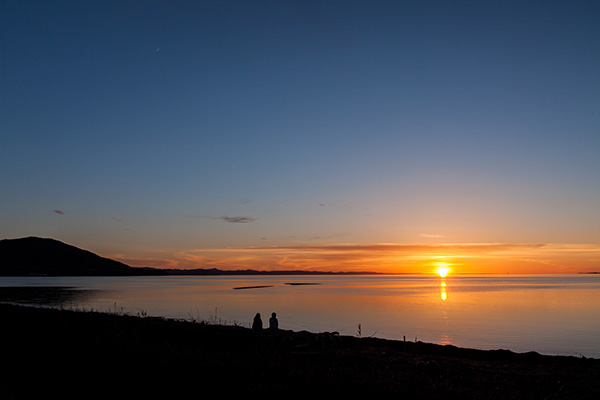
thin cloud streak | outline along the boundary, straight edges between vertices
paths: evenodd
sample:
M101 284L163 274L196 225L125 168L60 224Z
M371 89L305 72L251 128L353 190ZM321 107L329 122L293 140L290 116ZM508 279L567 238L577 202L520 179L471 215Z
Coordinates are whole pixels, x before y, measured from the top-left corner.
M355 270L397 273L418 273L429 272L437 262L450 262L457 273L569 273L576 269L583 272L592 270L598 266L593 260L600 251L600 245L588 244L555 244L467 243L426 245L384 244L360 245L350 244L267 246L203 249L196 249L180 253L177 258L182 260L182 264L195 268L245 269L249 268L265 270L282 269L351 271Z
M261 251L284 251L288 250L303 251L317 251L322 252L333 251L356 252L424 252L429 251L433 252L442 251L497 252L528 249L537 249L545 247L565 250L574 248L568 247L549 244L516 244L494 243L473 243L457 244L449 243L447 244L377 244L367 245L345 244L321 245L303 245L281 246L263 246L240 248L238 249L242 251L252 250ZM577 245L579 250L583 246L588 250L590 245ZM232 252L232 249L227 250Z
M218 218L229 223L248 223L253 222L256 220L254 219L249 217L237 216L232 217L226 216L222 216Z

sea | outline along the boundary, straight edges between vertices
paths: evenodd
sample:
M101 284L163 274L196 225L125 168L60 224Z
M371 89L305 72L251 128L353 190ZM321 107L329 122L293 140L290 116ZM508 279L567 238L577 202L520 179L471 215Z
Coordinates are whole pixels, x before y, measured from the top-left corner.
M425 342L479 349L505 349L517 352L537 352L542 354L600 358L600 274L569 275L456 275L447 277L416 275L374 275L262 276L158 276L136 277L0 277L0 302L85 311L93 311L149 317L162 317L207 323L235 325L249 327L258 312L266 326L272 313L276 313L280 329L316 332L337 332L342 335Z

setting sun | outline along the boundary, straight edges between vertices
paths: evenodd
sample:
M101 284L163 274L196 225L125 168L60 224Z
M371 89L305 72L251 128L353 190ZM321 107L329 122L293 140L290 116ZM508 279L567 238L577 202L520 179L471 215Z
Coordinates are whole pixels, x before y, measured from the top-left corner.
M450 269L446 263L439 263L436 271L440 276L441 277L446 277L450 270Z

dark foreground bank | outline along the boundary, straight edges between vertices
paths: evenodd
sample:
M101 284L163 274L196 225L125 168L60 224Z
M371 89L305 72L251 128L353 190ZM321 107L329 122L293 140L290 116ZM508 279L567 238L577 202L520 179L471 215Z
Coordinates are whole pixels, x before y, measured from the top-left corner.
M247 396L289 399L300 398L491 399L600 399L600 360L557 356L543 356L536 353L517 354L509 351L480 351L428 344L287 331L257 333L246 328L206 325L189 322L98 313L33 308L0 304L2 367L0 378L0 399L75 398L189 398Z

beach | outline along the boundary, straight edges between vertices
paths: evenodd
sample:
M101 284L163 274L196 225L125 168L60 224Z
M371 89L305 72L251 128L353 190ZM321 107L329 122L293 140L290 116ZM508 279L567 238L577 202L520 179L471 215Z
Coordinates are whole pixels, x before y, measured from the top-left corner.
M3 371L0 377L0 399L71 398L142 398L206 396L211 395L276 397L281 398L377 398L512 399L596 399L600 393L600 360L581 357L547 356L536 353L516 353L506 350L476 350L417 342L388 340L369 337L341 336L334 332L255 331L241 326L214 325L203 322L106 313L39 308L2 304L0 310L2 323Z

